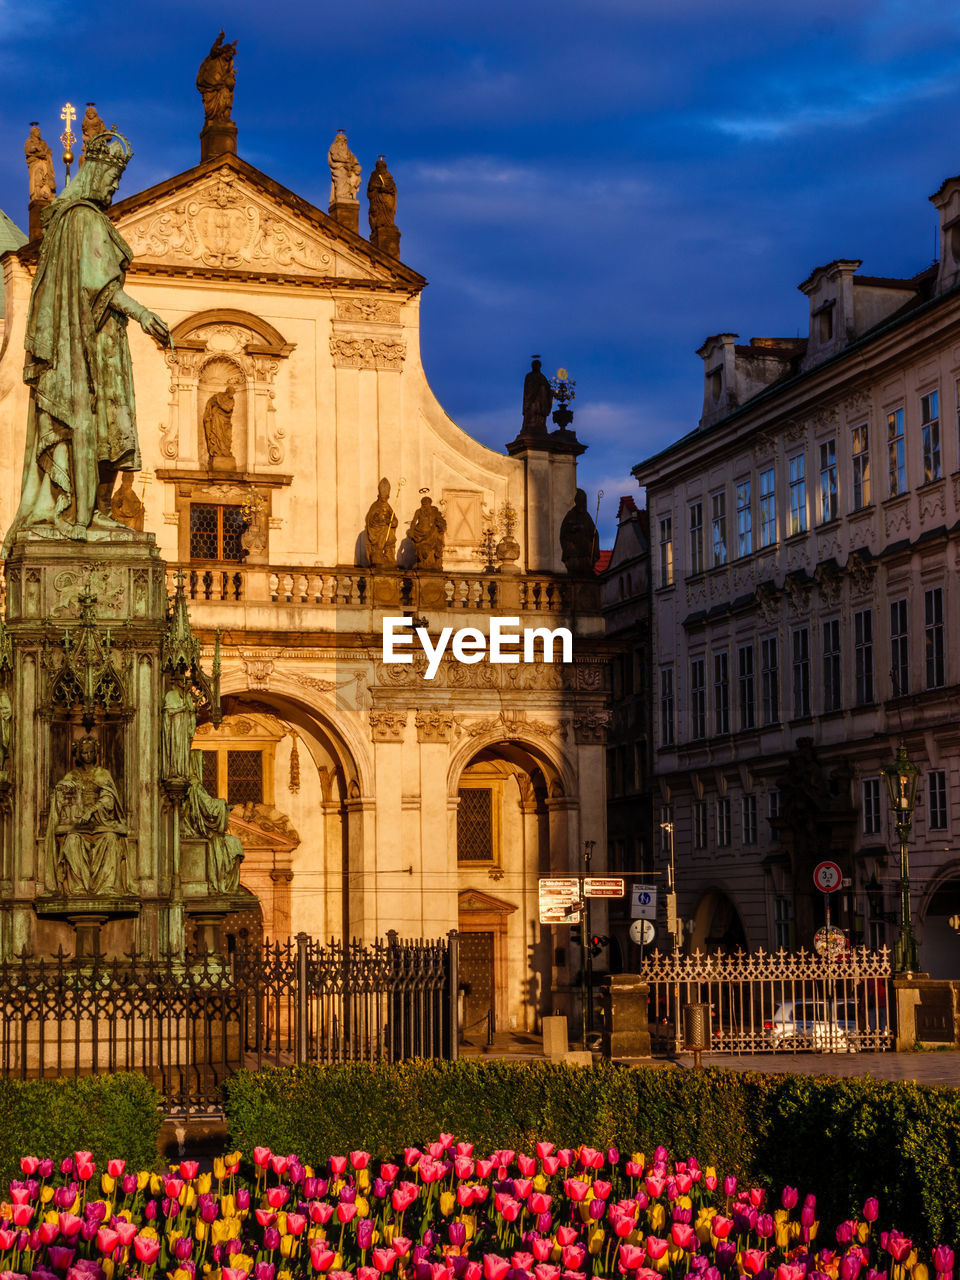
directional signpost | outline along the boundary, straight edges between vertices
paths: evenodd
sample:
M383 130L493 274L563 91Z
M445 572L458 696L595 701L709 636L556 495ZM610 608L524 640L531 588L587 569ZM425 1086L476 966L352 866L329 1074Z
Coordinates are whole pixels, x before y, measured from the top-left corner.
M651 884L639 883L632 886L631 899L631 915L632 919L655 920L657 913L657 887Z
M841 888L843 879L841 868L833 861L825 860L817 864L813 873L814 885L824 894L825 920L824 930L818 931L818 938L823 934L822 947L815 945L818 954L826 955L828 959L834 959L837 953L834 934L843 932L831 926L830 907L830 894Z
M623 878L614 877L610 878L584 877L584 897L596 897L619 898L625 896L625 882Z
M562 878L540 878L539 883L539 920L541 924L575 924L580 922L581 910L580 877L564 877Z

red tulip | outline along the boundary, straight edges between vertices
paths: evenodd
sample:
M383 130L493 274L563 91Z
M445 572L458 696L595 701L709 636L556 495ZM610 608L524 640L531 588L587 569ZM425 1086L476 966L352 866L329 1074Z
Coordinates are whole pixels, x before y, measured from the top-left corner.
M332 1264L336 1255L326 1242L322 1240L312 1240L309 1245L311 1264L316 1271L327 1271Z
M395 1212L402 1213L411 1205L418 1195L418 1189L415 1185L408 1182L402 1182L394 1189L391 1196L391 1202Z
M190 1181L197 1176L199 1169L199 1162L194 1160L182 1160L179 1165L179 1172L181 1177L186 1181Z
M550 1257L554 1246L552 1239L541 1237L533 1237L530 1242L530 1246L535 1258L541 1262L546 1262Z
M741 1255L741 1264L745 1273L751 1276L755 1276L765 1268L767 1255L767 1251L756 1249L749 1249L743 1251Z
M0 1229L0 1251L7 1251L13 1249L16 1243L18 1235L17 1231L6 1229Z
M646 1254L643 1246L624 1243L620 1247L618 1258L618 1265L621 1271L633 1271L640 1267L645 1260Z
M58 1216L58 1221L61 1234L68 1239L75 1237L78 1233L83 1225L83 1219L78 1216L71 1213L60 1213Z
M666 1253L668 1246L668 1242L664 1239L653 1236L647 1236L646 1241L646 1250L649 1257L653 1260L657 1260L662 1257Z
M100 1227L97 1232L96 1237L96 1244L99 1251L104 1254L111 1254L120 1242L120 1237L116 1231L106 1227Z
M892 1230L888 1235L884 1246L890 1253L896 1262L900 1262L909 1255L913 1246L910 1239L898 1231Z
M505 1221L510 1222L516 1221L519 1216L522 1209L521 1202L510 1197L504 1197L500 1212Z
M177 1177L166 1177L163 1183L165 1195L172 1200L178 1199L181 1191L184 1185L183 1181Z
M533 1192L530 1196L529 1207L532 1212L538 1215L549 1211L552 1203L552 1197L548 1194L540 1192Z
M408 1238L395 1235L391 1243L394 1251L399 1258L403 1258L408 1255L412 1246L412 1240Z
M158 1240L138 1235L133 1239L134 1252L137 1260L148 1265L152 1265L159 1255L161 1246Z
M634 1178L640 1178L643 1173L644 1166L642 1162L631 1161L627 1161L625 1165L625 1172L627 1177Z
M568 1270L577 1270L580 1266L586 1256L586 1247L582 1244L571 1244L563 1248L561 1258L563 1266Z
M590 1190L590 1184L576 1179L568 1179L564 1181L564 1190L569 1199L575 1203L583 1202Z
M271 1208L276 1210L281 1208L289 1199L290 1191L289 1187L285 1186L275 1186L267 1188L266 1194L267 1203Z
M254 1211L257 1222L263 1228L274 1225L277 1218L277 1213L267 1209L258 1208Z
M473 1160L469 1157L457 1155L454 1159L454 1171L457 1178L462 1180L471 1177L473 1174L475 1165Z
M115 1178L119 1178L124 1175L126 1163L125 1159L118 1159L114 1158L107 1161L107 1171L109 1175Z
M62 1246L51 1245L48 1250L48 1260L55 1271L65 1272L70 1266L75 1256L76 1251Z
M712 1219L710 1224L712 1233L718 1240L723 1240L727 1239L734 1224L732 1220L717 1213Z
M521 1175L526 1178L532 1178L536 1173L536 1159L525 1154L521 1153L517 1155L517 1162Z
M479 1178L484 1179L488 1177L494 1167L494 1161L490 1158L484 1158L476 1160L476 1173Z
M394 1181L399 1171L399 1166L393 1164L385 1163L381 1165L380 1172L381 1179L389 1183Z
M558 1156L550 1155L545 1155L542 1159L542 1164L543 1172L548 1176L553 1176L557 1171L560 1166L560 1161Z
M405 1162L409 1167L413 1168L421 1158L421 1153L417 1147L407 1147L404 1151L404 1158Z
M28 1204L16 1204L11 1206L11 1217L14 1225L20 1227L28 1226L34 1215L34 1210L32 1206Z
M678 1192L682 1195L687 1194L693 1185L693 1176L689 1173L684 1172L676 1175L675 1181Z
M296 1237L302 1234L307 1224L308 1220L306 1215L294 1213L287 1213L286 1218L286 1227L290 1235Z
M876 1221L879 1213L879 1203L877 1199L873 1197L869 1197L865 1202L863 1208L863 1217L867 1222L872 1223Z
M474 1144L465 1142L457 1142L455 1150L455 1154L463 1156L470 1156L473 1154Z
M532 1179L523 1177L514 1179L514 1193L517 1198L524 1201L530 1196L532 1189Z
M556 1154L561 1166L567 1168L573 1163L576 1153L573 1149L565 1148L561 1148Z
M352 1167L356 1170L361 1170L367 1168L370 1160L370 1156L369 1152L357 1150L351 1152L349 1157Z
M73 1153L78 1177L85 1182L93 1176L95 1169L92 1153L87 1151Z
M347 1164L347 1156L332 1156L328 1159L331 1172L337 1176L341 1175L345 1172Z
M551 1155L554 1150L554 1144L549 1142L537 1142L535 1146L536 1156L541 1160Z
M372 1252L372 1261L378 1273L382 1275L391 1269L397 1257L397 1255L392 1248L374 1248Z
M318 1201L311 1201L308 1207L308 1212L311 1223L324 1225L332 1217L333 1211L333 1206L326 1202Z
M776 1275L776 1280L804 1280L806 1273L805 1267L783 1263L777 1266Z
M609 1182L595 1179L593 1185L595 1196L603 1200L607 1200L612 1192L612 1184Z
M557 1228L556 1237L557 1243L562 1247L573 1243L577 1240L579 1233L576 1228L568 1226L562 1226Z
M692 1226L676 1222L671 1226L671 1236L675 1245L683 1249L689 1249L691 1245L696 1239Z
M38 1158L33 1156L25 1156L20 1158L20 1168L22 1173L28 1177L37 1171L40 1162Z
M41 1245L47 1246L53 1243L57 1238L59 1234L59 1228L56 1222L41 1222L37 1228L37 1234Z
M664 1177L655 1175L648 1175L645 1180L645 1185L647 1192L653 1200L660 1197L666 1184L666 1180Z
M10 1190L10 1198L12 1203L19 1205L29 1204L31 1199L31 1193L29 1187L19 1187L11 1185Z
M579 1162L585 1169L602 1167L603 1162L603 1156L599 1151L591 1147L584 1146L580 1148L579 1157Z
M954 1252L950 1247L943 1245L937 1245L932 1252L932 1258L936 1273L941 1274L951 1272L954 1266L955 1257Z
M484 1280L504 1280L510 1269L510 1264L508 1260L492 1253L486 1253L483 1258L483 1272Z
M630 1235L636 1224L635 1220L632 1215L620 1213L615 1213L611 1212L610 1221L615 1235L619 1238L623 1239Z
M341 1203L336 1206L336 1214L337 1218L340 1223L348 1223L353 1219L357 1211L356 1203L352 1204Z
M534 1269L534 1275L537 1280L559 1280L560 1274L560 1266L544 1263L539 1263Z
M248 1273L243 1268L223 1267L221 1271L222 1280L247 1280Z
M270 1148L262 1146L255 1146L253 1155L254 1163L256 1167L265 1169L269 1165L271 1154Z

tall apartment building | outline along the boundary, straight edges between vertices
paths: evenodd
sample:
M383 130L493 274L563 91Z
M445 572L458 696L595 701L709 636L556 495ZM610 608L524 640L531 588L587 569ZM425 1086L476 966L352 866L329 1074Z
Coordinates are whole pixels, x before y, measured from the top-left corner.
M811 880L815 863L832 858L843 870L844 888L831 901L832 915L855 943L893 944L897 929L899 858L882 772L902 741L922 773L909 850L914 924L923 968L934 976L956 976L959 940L947 922L960 905L960 652L949 643L960 627L960 182L949 178L931 198L941 217L941 260L909 280L863 276L858 261L838 260L817 269L798 287L809 299L809 333L804 340L755 338L745 346L730 332L709 337L699 351L704 363L704 409L697 429L633 470L647 494L651 537L655 824L664 834L661 856L676 859L680 913L688 920L692 947L810 948L824 905Z

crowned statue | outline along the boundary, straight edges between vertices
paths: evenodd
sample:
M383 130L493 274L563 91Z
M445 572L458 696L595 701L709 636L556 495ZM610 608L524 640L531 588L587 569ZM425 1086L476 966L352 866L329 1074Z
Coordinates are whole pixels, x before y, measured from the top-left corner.
M26 320L24 381L31 387L20 505L5 541L5 555L19 532L28 530L42 537L87 541L134 533L111 515L111 497L118 472L141 469L135 418L133 378L126 327L131 318L159 343L170 342L168 325L124 292L125 275L133 254L106 213L132 151L125 138L111 129L87 141L84 166L42 213L43 237Z
M373 567L396 568L396 532L398 521L394 508L390 501L390 481L385 477L380 480L378 487L378 498L370 505L365 520L366 553L369 565Z
M109 771L99 765L99 748L95 737L83 736L74 743L74 766L58 782L51 793L46 838L47 865L57 888L67 897L123 896L131 892L127 869L125 816L116 784Z

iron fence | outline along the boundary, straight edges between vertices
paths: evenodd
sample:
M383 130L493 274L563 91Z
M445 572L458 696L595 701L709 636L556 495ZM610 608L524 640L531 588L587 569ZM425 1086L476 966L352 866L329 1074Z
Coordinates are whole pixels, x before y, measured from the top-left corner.
M679 1052L685 1047L681 1012L685 1005L703 1004L709 1007L708 1052L733 1054L878 1051L892 1048L894 1036L890 1011L891 959L886 947L877 952L856 948L834 959L803 952L737 953L650 955L641 966L641 978L650 984L648 1017L654 1051Z
M168 1113L217 1108L223 1081L240 1067L402 1059L414 1057L458 1057L456 931L440 941L400 941L394 934L371 944L332 941L324 945L306 935L239 953L229 963L212 954L181 960L108 959L59 955L53 959L22 958L0 963L0 1076L25 1079L127 1071L143 1072L159 1087Z

